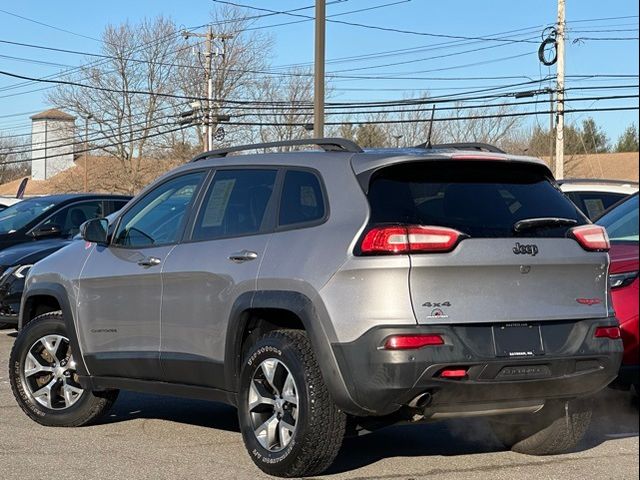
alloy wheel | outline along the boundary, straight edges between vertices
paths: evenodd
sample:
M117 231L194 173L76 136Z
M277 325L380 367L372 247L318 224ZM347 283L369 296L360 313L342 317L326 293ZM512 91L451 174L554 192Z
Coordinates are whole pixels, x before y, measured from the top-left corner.
M250 385L248 399L248 411L250 415L253 430L257 440L267 451L278 452L287 447L295 434L299 403L298 390L293 376L284 363L277 359L270 358L263 361L254 372Z
M61 335L54 334L42 337L33 344L27 352L23 367L24 382L30 395L36 402L45 407L54 410L64 410L75 404L80 398L84 391L78 381L78 377L69 339Z

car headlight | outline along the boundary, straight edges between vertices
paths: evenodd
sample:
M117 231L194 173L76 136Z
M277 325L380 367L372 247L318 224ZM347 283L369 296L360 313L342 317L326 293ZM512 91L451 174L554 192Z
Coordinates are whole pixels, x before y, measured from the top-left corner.
M633 272L629 272L618 274L613 274L609 276L609 282L612 289L624 287L630 285L638 276L638 271Z
M33 265L32 264L28 264L26 265L22 265L16 266L15 270L13 271L13 275L17 278L23 279L28 273L30 269Z

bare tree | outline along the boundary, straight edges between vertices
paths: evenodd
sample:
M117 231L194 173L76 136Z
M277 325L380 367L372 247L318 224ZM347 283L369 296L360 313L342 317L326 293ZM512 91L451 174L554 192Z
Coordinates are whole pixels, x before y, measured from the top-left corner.
M259 137L261 142L292 140L306 138L310 136L305 127L313 122L313 112L310 107L313 101L313 78L309 71L293 70L278 78L268 78L263 81L260 89L255 92L257 98L267 98L280 104L262 111L256 117L256 123L265 125L259 127ZM290 147L282 147L280 151L288 151Z
M11 153L14 151L24 151L24 145L28 143L28 138L24 137L8 137L0 136L0 185L29 175L30 173L30 165L29 158L27 153Z
M160 17L153 20L145 20L136 25L125 23L118 26L108 25L102 35L102 52L108 59L90 63L67 79L90 86L86 88L75 85L60 85L48 95L48 101L55 105L72 111L80 117L89 117L99 133L95 134L93 147L118 160L122 171L126 191L135 192L141 185L140 172L141 160L156 134L166 131L173 120L171 116L173 105L164 95L175 92L176 63L178 50L183 47L173 21ZM152 92L142 94L133 92Z
M471 109L463 108L463 104L457 104L457 108L448 115L446 122L441 122L440 130L445 140L451 142L480 142L492 144L499 144L509 138L513 133L517 131L522 122L522 117L508 115L514 111L509 107L480 107Z

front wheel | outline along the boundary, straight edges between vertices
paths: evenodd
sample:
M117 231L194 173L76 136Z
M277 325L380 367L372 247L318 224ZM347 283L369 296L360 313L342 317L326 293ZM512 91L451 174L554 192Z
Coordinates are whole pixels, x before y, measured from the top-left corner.
M20 331L11 352L9 377L13 393L21 409L32 419L41 425L50 426L81 426L89 423L107 411L117 398L118 391L93 392L86 390L80 385L76 368L77 352L73 351L62 314L58 311L36 317Z
M324 382L310 343L304 332L293 330L278 330L266 334L249 350L242 369L238 402L239 421L245 445L254 463L267 474L283 477L299 477L318 474L330 466L339 451L345 431L346 417L335 405Z
M584 436L590 424L592 413L592 409L589 401L584 399L562 402L548 402L541 411L531 415L495 419L490 422L495 435L505 446L515 452L532 455L552 455L565 453L574 449Z

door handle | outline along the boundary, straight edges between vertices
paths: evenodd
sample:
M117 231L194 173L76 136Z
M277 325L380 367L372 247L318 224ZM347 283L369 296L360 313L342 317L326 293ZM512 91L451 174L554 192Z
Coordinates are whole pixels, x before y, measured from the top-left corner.
M156 257L148 257L139 261L138 260L138 265L146 268L159 265L161 263L161 259Z
M258 254L256 252L247 250L243 250L239 252L233 253L228 257L232 262L237 263L242 263L248 261L254 260L258 258Z

